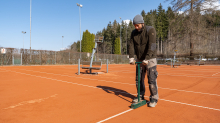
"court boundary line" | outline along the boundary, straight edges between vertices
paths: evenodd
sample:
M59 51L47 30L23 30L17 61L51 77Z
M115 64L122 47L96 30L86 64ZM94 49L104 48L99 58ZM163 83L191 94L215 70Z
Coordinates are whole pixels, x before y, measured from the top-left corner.
M218 72L212 75L213 76L214 76L220 73L220 72Z
M46 77L39 76L30 74L23 73L15 71L7 70L8 71L14 72L17 73L26 75L33 76L46 79L58 81L62 82L67 83L78 85L85 86L85 87L89 87L98 89L102 89L102 88L97 87L93 86L87 85L76 83L66 81L62 80L55 79ZM220 109L207 107L203 106L197 105L186 103L174 101L170 100L164 99L159 98L158 100L163 100L164 101L171 102L179 104L191 106L196 107L207 109L218 111L220 111ZM110 91L118 92L122 93L123 92L117 91L112 90ZM132 95L136 95L138 94L127 93ZM111 90L109 89L104 89L105 90ZM143 97L147 97L149 96L145 96Z
M105 119L101 121L95 123L101 123L116 117L118 116L126 113L133 110L134 109L129 109L125 111L112 116Z
M15 108L19 106L26 105L27 104L38 103L42 102L50 98L56 97L58 94L54 94L54 95L44 98L37 99L33 99L28 101L24 101L19 103L15 105L10 106L6 108L2 108L5 109L10 109Z
M37 71L31 70L21 69L20 70L30 71L40 73L50 74L54 75L58 75L62 76L71 77L83 79L90 80L100 81L115 83L119 84L132 85L133 86L137 84L132 84L119 82L111 81L103 80L88 78L80 77L65 75L52 73ZM184 92L191 93L200 94L214 96L220 96L219 94L206 93L202 92L189 91L185 90L173 89L167 88L159 87L157 88L164 89L174 91ZM144 86L147 87L149 86Z
M173 73L172 73L170 74L168 74L163 72L158 75L164 75L175 76L180 76L191 77L195 77L208 78L220 78L220 77L216 77L202 76L195 76L191 75L191 76L188 74L180 74L182 73L178 74L175 73L174 74L177 74L175 75L173 75ZM37 71L22 69L19 70L31 71L36 72L41 72L41 71ZM49 74L55 74L53 73L47 73ZM127 70L122 70L125 71L129 71ZM128 73L132 73L130 72L125 72ZM122 71L117 71L120 72ZM131 72L134 73L136 72ZM62 74L57 74L60 75ZM17 67L16 69L18 69ZM116 72L115 70L114 72ZM219 71L218 73L220 73ZM46 73L48 72L45 72ZM211 76L211 75L210 74L210 76ZM43 73L43 72L42 72L42 73Z
M50 79L48 80L53 80L61 82L69 83L77 85L81 85L82 86L94 88L98 89L102 89L102 88L97 87L93 86L86 85L77 83L70 82L56 79L45 77L34 75L25 73L17 72L18 71L5 70L8 71L13 72L26 75L30 76L34 76L39 78ZM220 109L207 107L203 106L197 105L186 103L174 101L165 99L158 99L160 100L173 103L180 104L188 106L191 106L199 108L207 109L216 111L220 111ZM115 115L107 118L101 121L100 121L96 123L101 123L105 121L109 120L116 117L128 112L133 110L134 109L129 109L125 111ZM132 95L136 95L138 94L134 94L128 93ZM124 92L117 91L117 92L123 93ZM116 91L112 90L110 91L116 92ZM105 90L111 90L109 89L104 89ZM144 96L147 97L149 96Z
M163 74L159 74L159 75L163 75L176 76L180 76L191 77L195 77L208 78L220 78L220 77L214 77L202 76L187 76L188 74L177 75L167 74L161 73Z

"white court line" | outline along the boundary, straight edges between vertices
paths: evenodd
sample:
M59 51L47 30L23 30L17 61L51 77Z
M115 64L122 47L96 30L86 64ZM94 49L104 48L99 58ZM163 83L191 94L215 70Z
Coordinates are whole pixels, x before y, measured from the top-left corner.
M38 103L39 103L53 97L56 97L58 95L56 94L51 96L50 96L46 98L37 99L26 101L24 101L15 105L7 107L8 108L4 108L4 109L8 109L13 108L27 104Z
M58 81L67 83L79 85L87 87L95 88L100 89L101 89L103 88L97 88L99 87L92 86L81 84L71 82L60 80L50 78L38 76L24 73L14 71L10 71L13 72L26 75L33 76L41 78L45 78L46 79ZM202 106L192 104L180 102L170 100L162 99L158 99L161 100L174 103L185 105L190 106L201 108L207 109L211 110L220 111L220 109L213 108ZM123 114L127 112L131 111L134 109L130 109L128 110L127 110L123 112L110 117L101 121L100 121L96 123L101 123L108 120ZM108 90L109 89L102 89L104 90ZM130 94L133 95L137 95L135 94ZM9 71L11 70L6 70ZM113 91L112 89L111 91ZM119 92L118 90L117 92ZM145 97L147 97L146 95Z
M173 75L169 74L160 74L158 75L163 75L176 76L180 76L191 77L195 77L208 78L220 78L220 77L214 77L202 76L187 76L188 74L183 75L185 74L179 75L175 75L171 74Z
M113 118L128 112L133 110L134 109L130 109L125 111L110 117L96 123L101 123Z
M124 83L120 82L110 81L95 79L80 77L71 76L67 75L57 74L44 72L36 71L23 69L19 69L21 70L30 71L40 73L50 74L54 75L58 75L62 76L71 77L77 78L90 80L99 81L107 82L121 84L132 85L133 86L137 84L134 84ZM220 95L216 94L207 93L199 92L191 91L181 90L175 89L165 88L159 87L157 88L171 90L177 91L190 93L201 94L213 96L220 96ZM148 87L147 85L146 87Z
M192 104L179 102L175 101L168 100L164 99L158 99L161 100L174 103L185 105L190 106L202 108L207 109L218 111L220 111L220 109L213 108L202 106Z
M188 74L181 74L179 75L167 74L168 73L164 74L163 73L158 75L164 75L175 76L179 76L192 77L196 77L209 78L220 78L220 77L212 77L198 76L188 76ZM51 73L43 72L30 70L22 69L18 69L21 70L29 71L42 73L51 74L63 76L74 77L72 76L64 75ZM80 78L80 77L76 77L76 78ZM134 71L133 73L135 73ZM83 79L85 78L83 78L81 77ZM112 80L111 82L113 82ZM121 84L123 84L122 82ZM117 81L117 83L118 83L118 82ZM120 82L119 81L119 83L120 83Z
M121 84L131 85L135 85L136 84L123 83L121 82L109 81L104 80L94 79L82 77L71 76L67 75L59 74L50 73L38 71L29 70L21 69L20 70L30 71L40 73L50 74L55 75L63 76L67 77L71 77L83 79L93 80L98 81L102 81L114 83Z
M158 100L163 100L163 101L175 103L189 106L197 107L211 110L220 111L220 109L213 108L207 107L196 105L185 103L174 101L164 99L160 99ZM111 119L118 116L130 111L134 109L130 109L128 110L127 110L123 112L110 117L96 123L101 123Z
M200 92L190 91L182 90L174 89L166 88L158 87L158 88L171 90L178 91L186 92L199 94L210 95L216 96L220 96L220 95L216 94L206 93Z
M40 78L48 79L49 80L53 80L66 83L78 85L88 87L100 89L102 89L98 87L86 85L77 83L70 82L56 79L45 77L33 75L19 72L9 70L5 70L8 71L13 72L26 75L32 76ZM202 106L192 104L179 102L175 101L168 100L164 99L160 99L158 100L163 100L164 101L176 103L190 106L202 108L213 110L220 111L220 109L213 108ZM117 91L112 90L110 91L118 92L122 93L123 92ZM136 95L138 94L134 94L128 93L126 94ZM104 90L111 90L109 89L103 89ZM144 96L147 97L149 96Z
M191 69L191 70L186 69L184 70L184 69L181 69L181 71L192 71L192 72L215 72L219 70L212 70L212 69L201 69L198 71L198 69ZM167 71L167 70L162 70L162 71ZM173 70L169 70L169 71L173 71ZM180 69L179 69L180 70Z
M214 76L220 73L220 72L216 73L211 76Z

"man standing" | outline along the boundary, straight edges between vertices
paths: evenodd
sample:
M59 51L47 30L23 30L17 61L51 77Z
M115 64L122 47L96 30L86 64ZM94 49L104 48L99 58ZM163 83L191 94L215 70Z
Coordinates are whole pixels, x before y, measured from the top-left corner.
M159 98L158 94L157 79L158 73L156 67L157 67L156 52L156 33L155 29L151 26L145 26L143 18L141 15L136 15L133 20L133 24L136 28L132 31L131 36L129 48L129 61L131 65L134 65L135 63L134 55L136 55L137 59L136 61L139 62L143 62L140 66L140 74L141 72L140 79L140 97L143 101L144 100L145 90L145 85L144 81L146 73L147 71L147 75L150 93L150 100L149 107L155 107L157 103ZM136 64L136 87L138 87L138 69ZM133 101L134 103L138 101L137 96Z

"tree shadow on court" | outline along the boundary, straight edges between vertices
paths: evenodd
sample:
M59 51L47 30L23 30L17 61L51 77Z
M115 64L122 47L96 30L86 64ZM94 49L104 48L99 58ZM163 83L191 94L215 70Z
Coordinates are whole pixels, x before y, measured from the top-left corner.
M106 92L112 94L114 94L120 98L129 102L132 103L132 101L130 101L123 97L127 97L132 99L132 100L137 96L132 95L129 93L123 90L111 87L105 86L98 86L96 87L101 88Z

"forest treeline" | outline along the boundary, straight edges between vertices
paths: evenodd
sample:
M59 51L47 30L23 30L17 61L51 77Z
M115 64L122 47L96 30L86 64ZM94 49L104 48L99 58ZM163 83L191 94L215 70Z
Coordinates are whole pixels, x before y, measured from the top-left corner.
M169 7L165 10L161 3L156 9L145 12L143 9L140 13L144 19L145 25L152 26L156 29L157 35L157 54L170 55L176 50L180 54L186 54L191 56L201 54L220 55L220 11L213 8L204 10L201 6L204 1L212 1L210 0L172 0L173 8ZM83 32L82 41L82 47L81 52L92 52L92 48L94 47L94 41L95 37L100 36L104 36L104 42L98 45L98 52L108 54L128 54L128 50L130 37L131 33L134 27L131 19L129 23L125 23L124 21L118 22L115 19L112 23L111 20L107 25L107 27L104 27L102 31L98 31L96 34L92 34L87 30ZM70 47L71 50L78 52L80 51L80 42L78 41L73 43ZM185 7L186 9L182 12L179 11ZM180 4L180 2L185 2L185 4ZM120 49L120 44L121 46L121 52ZM121 36L121 41L119 40Z

